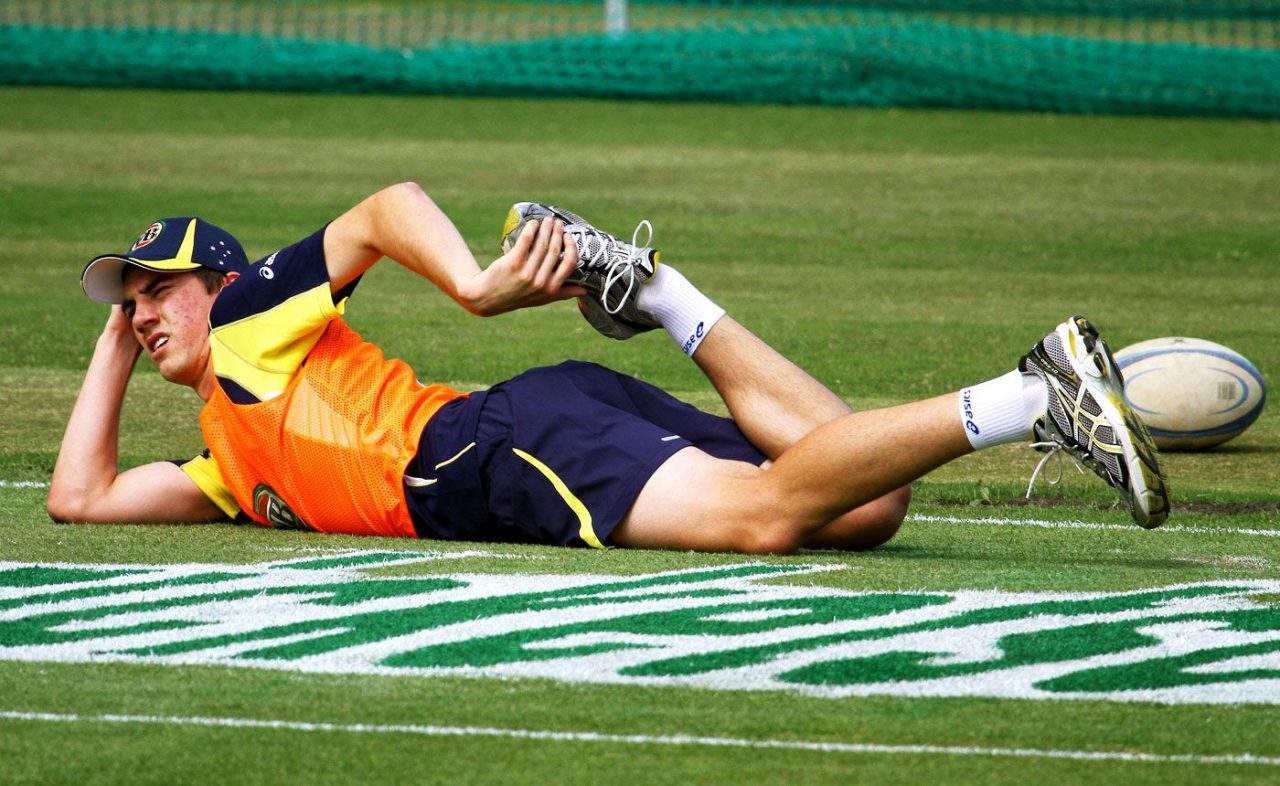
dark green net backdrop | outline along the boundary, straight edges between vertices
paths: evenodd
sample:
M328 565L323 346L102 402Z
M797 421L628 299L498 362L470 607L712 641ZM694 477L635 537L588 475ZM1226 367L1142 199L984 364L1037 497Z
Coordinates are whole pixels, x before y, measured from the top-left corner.
M875 0L809 3L750 0L638 1L628 3L625 30L608 29L605 2L327 2L196 2L144 0L0 2L0 83L356 92L633 98L848 105L985 108L1105 113L1280 117L1280 0Z

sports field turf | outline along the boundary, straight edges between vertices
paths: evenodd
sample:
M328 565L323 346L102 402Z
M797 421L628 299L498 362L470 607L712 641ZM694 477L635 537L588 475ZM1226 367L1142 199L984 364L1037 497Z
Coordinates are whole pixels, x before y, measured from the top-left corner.
M363 196L396 180L417 179L455 219L483 262L493 257L506 206L529 197L565 205L620 235L649 217L665 257L738 317L861 409L939 393L1004 372L1048 328L1073 312L1089 315L1115 347L1166 334L1204 337L1241 351L1274 383L1280 357L1280 126L1272 123L678 105L8 89L0 91L0 586L0 783L878 783L1273 782L1280 777L1280 423L1275 396L1250 431L1216 452L1165 456L1175 510L1164 530L1139 531L1099 479L1066 470L1062 484L1020 499L1037 455L1006 447L943 468L917 484L913 517L891 544L864 555L814 552L778 559L374 540L230 527L53 526L42 505L61 430L106 311L83 297L76 276L93 254L122 250L154 217L198 213L238 234L255 259L313 230ZM716 409L712 390L661 334L622 344L598 338L568 304L481 321L389 262L367 274L347 312L352 325L429 378L472 389L568 356L603 362ZM194 395L162 382L143 361L125 407L122 463L190 456L200 448Z

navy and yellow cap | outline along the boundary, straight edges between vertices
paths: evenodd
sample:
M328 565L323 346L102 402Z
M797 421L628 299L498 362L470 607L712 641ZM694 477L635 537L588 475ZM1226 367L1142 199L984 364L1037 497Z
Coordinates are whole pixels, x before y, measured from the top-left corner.
M224 272L244 272L249 267L249 261L240 243L228 232L198 217L163 218L151 224L139 237L127 253L98 256L89 262L81 276L82 288L91 299L104 303L117 304L123 302L123 277L127 264L158 272L184 272L204 267Z

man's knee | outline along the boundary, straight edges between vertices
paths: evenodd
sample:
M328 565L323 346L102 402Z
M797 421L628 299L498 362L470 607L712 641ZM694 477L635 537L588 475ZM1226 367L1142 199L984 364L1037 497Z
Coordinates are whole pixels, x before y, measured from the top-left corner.
M890 492L848 513L824 527L815 528L812 522L788 513L786 505L771 505L767 504L768 495L763 492L757 500L756 517L749 525L738 529L731 550L748 554L792 554L805 547L867 550L882 545L895 535L906 518L911 498L911 487L907 485Z
M746 554L759 555L783 555L796 553L804 544L807 533L794 522L783 518L758 525L742 533L739 537L734 551Z
M909 508L911 497L911 487L907 485L893 491L868 504L868 518L864 527L860 528L859 537L855 543L851 544L852 548L861 550L874 548L888 541L897 533L905 519Z
M905 519L911 498L910 486L903 486L848 512L815 531L803 543L808 547L847 550L865 550L877 547L890 540L896 533Z

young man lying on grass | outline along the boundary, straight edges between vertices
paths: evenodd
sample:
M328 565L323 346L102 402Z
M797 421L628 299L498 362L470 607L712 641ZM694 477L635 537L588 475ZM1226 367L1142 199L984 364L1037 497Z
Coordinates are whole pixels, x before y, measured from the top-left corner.
M517 203L503 228L503 255L482 270L452 223L415 183L384 188L310 236L251 265L236 238L198 218L172 218L154 222L127 252L94 258L81 276L88 296L113 305L69 422L52 480L47 509L57 522L203 522L233 519L274 527L387 536L783 554L802 548L866 549L889 540L905 518L911 481L954 458L992 445L1033 440L1042 450L1067 451L1120 491L1141 527L1158 527L1167 517L1168 499L1149 435L1121 395L1123 381L1104 342L1086 320L1073 316L1047 335L1006 374L961 391L886 409L854 413L838 397L735 321L646 245L614 238L567 211L538 203ZM385 256L422 275L467 310L483 317L575 297L591 325L618 340L661 327L703 371L727 404L731 419L705 414L640 381L592 364L572 362L535 370L471 395L417 381L413 370L359 337L341 317L361 275ZM199 420L208 451L186 463L155 463L117 471L120 404L136 361L144 350L166 380L191 387L206 402Z

